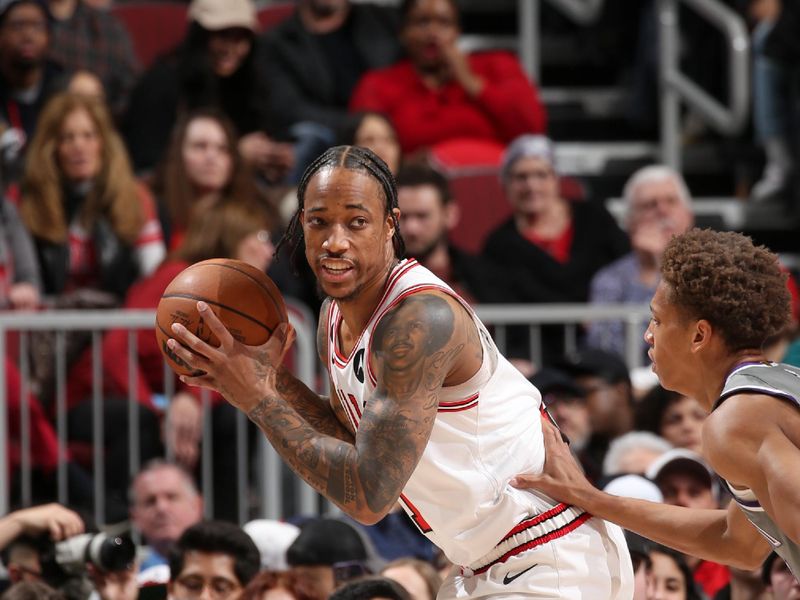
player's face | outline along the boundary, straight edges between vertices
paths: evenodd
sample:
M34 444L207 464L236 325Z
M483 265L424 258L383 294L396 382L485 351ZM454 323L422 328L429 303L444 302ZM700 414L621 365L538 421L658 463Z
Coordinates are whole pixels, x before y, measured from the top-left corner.
M398 191L398 202L401 212L401 228L406 246L407 255L423 260L427 257L446 236L448 224L447 220L446 209L443 205L436 188L431 185L401 187Z
M645 333L645 340L650 347L648 354L652 362L652 367L664 388L684 393L685 382L690 380L696 368L697 363L690 351L695 322L683 316L678 307L669 302L668 285L662 281L657 287L656 292L651 302L652 317Z
M382 188L374 178L362 172L338 167L324 168L312 177L306 190L302 220L306 257L324 293L332 298L343 301L354 300L364 289L380 289L383 285L394 256L391 240L395 230L391 215L387 214Z

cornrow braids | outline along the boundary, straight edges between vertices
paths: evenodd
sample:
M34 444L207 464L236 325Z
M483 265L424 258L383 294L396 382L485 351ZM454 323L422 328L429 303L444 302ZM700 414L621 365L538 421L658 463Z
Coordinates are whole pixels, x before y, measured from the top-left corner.
M297 192L298 202L298 209L292 217L285 233L277 245L276 254L281 253L285 248L289 253L289 261L296 274L302 269L305 258L304 246L305 242L300 216L304 208L305 195L309 182L317 173L326 168L344 168L365 173L373 178L380 184L384 197L386 214L391 214L395 229L392 241L395 256L399 259L403 258L405 251L405 244L400 233L400 224L393 210L398 207L397 191L394 177L385 162L369 149L358 146L341 145L330 148L311 163L305 170L299 183Z

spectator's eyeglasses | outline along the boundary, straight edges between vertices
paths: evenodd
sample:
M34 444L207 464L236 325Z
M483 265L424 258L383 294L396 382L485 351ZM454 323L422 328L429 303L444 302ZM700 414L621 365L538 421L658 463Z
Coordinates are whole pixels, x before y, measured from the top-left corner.
M370 574L370 571L362 561L346 561L344 562L339 562L332 565L333 574L336 585L347 582L358 577Z
M227 600L233 593L242 588L239 584L228 579L220 577L213 577L209 581L199 576L191 575L184 577L178 577L175 582L177 589L176 598L197 598L202 594L204 589L208 588L212 598L216 600Z

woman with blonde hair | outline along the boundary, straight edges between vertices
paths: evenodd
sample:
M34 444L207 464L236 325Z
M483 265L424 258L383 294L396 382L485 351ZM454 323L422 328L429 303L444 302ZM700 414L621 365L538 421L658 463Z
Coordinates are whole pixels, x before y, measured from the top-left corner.
M79 289L90 288L105 291L121 299L136 278L152 273L164 258L165 252L162 235L153 200L146 188L134 178L127 153L104 105L82 95L60 94L50 100L40 116L35 134L30 145L21 186L20 211L23 221L33 235L41 268L44 292L51 295L59 295Z

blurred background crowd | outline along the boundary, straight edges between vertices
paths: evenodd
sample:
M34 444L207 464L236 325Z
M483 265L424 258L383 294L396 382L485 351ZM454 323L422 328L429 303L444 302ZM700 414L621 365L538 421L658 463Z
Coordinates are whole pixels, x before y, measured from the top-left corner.
M748 31L751 117L736 134L720 133L693 107L680 111L682 168L660 157L659 2L601 2L591 19L570 19L556 2L518 2L511 0L388 0L372 3L349 0L138 2L103 0L0 0L0 307L6 312L155 308L169 280L191 263L214 257L238 258L270 273L297 314L312 322L321 302L310 270L293 271L287 256L274 256L275 246L297 204L295 188L306 165L332 144L357 144L376 151L396 176L407 256L417 259L475 306L580 304L592 307L647 304L659 280L660 257L669 239L695 225L744 231L781 254L797 317L800 303L795 282L800 196L796 169L800 8L791 0L699 0L688 4L722 11ZM237 421L236 411L219 397L202 398L166 370L152 330L110 329L92 344L92 334L40 331L9 335L4 360L8 422L9 498L12 511L0 521L7 598L222 598L259 599L432 598L450 566L399 508L375 526L363 527L332 514L323 518L294 510L291 475L283 473L285 507L280 520L264 519L250 488L244 517L230 481L243 476L233 449L242 437L254 449L257 431ZM503 328L503 350L535 384L593 482L616 494L693 507L724 507L731 498L704 460L699 430L706 415L696 400L664 390L645 366L644 320L633 337L625 320L585 320L576 329L560 324ZM636 599L800 599L800 585L774 555L755 573L683 556L632 535L629 542L640 584ZM730 93L725 42L698 10L681 8L678 61L685 74L717 99ZM800 364L800 346L793 328L769 349L770 359ZM96 429L103 427L103 522L96 522ZM520 50L524 19L536 16L537 62ZM136 433L137 470L130 471L131 434ZM204 439L218 449L203 461ZM51 502L68 496L70 508Z

